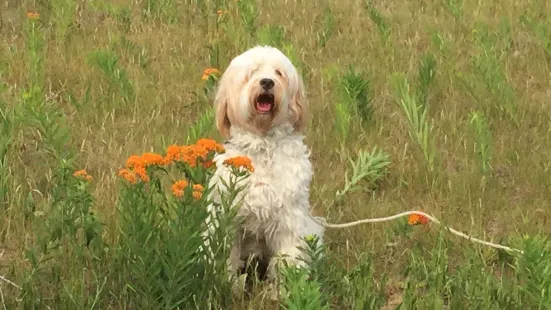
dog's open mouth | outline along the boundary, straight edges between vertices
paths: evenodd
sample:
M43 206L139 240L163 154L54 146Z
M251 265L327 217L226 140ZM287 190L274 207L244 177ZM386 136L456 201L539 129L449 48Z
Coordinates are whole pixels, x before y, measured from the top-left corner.
M255 105L257 112L262 113L267 113L271 112L274 106L274 96L271 94L262 94L258 96L256 100Z

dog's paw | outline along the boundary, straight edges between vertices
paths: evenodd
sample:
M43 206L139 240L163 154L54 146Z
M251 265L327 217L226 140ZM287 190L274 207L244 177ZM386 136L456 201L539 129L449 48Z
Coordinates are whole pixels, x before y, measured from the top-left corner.
M246 291L246 282L247 274L243 274L233 280L232 291L235 297L240 298L241 298L245 295Z
M268 284L264 291L264 294L265 298L266 298L273 301L278 301L280 296L279 295L280 292L277 284L272 282Z

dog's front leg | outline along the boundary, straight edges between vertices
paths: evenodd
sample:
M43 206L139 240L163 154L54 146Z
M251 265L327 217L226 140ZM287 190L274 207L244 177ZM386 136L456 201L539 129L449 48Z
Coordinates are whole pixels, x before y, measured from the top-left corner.
M304 252L299 248L304 248L304 243L298 235L289 231L279 231L271 240L270 248L271 248L273 255L269 265L268 276L271 278L277 278L277 270L280 264L284 263L290 266L304 267L307 264L304 260Z
M281 267L288 266L305 267L306 263L303 258L304 253L302 251L299 247L304 247L303 242L299 236L289 231L284 232L279 230L271 239L269 246L273 254L273 255L268 266L267 274L268 286L266 293L269 299L278 300L280 292L281 279L280 274Z

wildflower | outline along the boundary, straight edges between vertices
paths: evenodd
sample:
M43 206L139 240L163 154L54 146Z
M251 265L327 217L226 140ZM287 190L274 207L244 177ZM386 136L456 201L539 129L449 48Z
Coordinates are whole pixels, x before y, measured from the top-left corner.
M193 188L193 190L192 195L195 200L199 200L202 198L203 190L204 192L204 187L200 184L194 184L192 188Z
M192 195L195 200L200 200L202 197L202 192L198 191L194 191L193 190Z
M216 15L217 13L218 17L222 17L223 15L228 13L229 12L224 10L220 9L218 11L217 9Z
M142 161L145 166L157 165L161 165L163 162L164 157L160 155L155 153L144 153L141 157Z
M179 180L172 185L172 189L173 193L176 197L182 197L184 194L184 189L188 186L188 182L185 180Z
M35 20L39 19L40 15L39 13L33 12L27 12L27 14L26 14L28 19L31 20Z
M178 146L176 145L172 145L168 147L166 151L166 155L163 160L163 164L165 165L169 165L170 164L174 161L179 159L180 155L181 148Z
M207 151L214 151L218 153L222 153L225 151L224 146L211 139L201 139L197 141L196 145L204 147Z
M74 171L73 176L82 178L89 182L93 180L92 176L88 175L89 174L85 171L87 170L79 170L75 172Z
M426 217L422 215L415 214L411 214L408 218L408 224L411 225L419 225L417 224L425 225L429 223L429 219Z
M139 167L134 168L134 172L141 180L141 181L145 182L149 182L150 179L145 168L146 167L141 166Z
M137 181L137 177L136 173L128 169L125 168L120 170L119 171L118 175L125 179L127 181L132 184L135 184Z
M180 158L179 160L184 162L188 164L188 165L192 167L196 167L199 159L203 162L206 161L209 151L204 147L200 145L193 145L189 146L183 146L180 151Z
M86 170L79 170L75 172L74 171L73 176L78 177L82 176L86 176L87 174Z
M211 160L207 160L209 161L205 161L203 164L203 166L206 170L207 169L213 166L214 164L215 163Z
M239 156L231 158L225 160L224 163L225 165L230 166L237 168L238 168L242 167L251 172L254 172L254 167L252 166L251 159L247 157L243 156Z
M219 70L215 68L206 68L203 72L202 80L207 80L211 75L215 75L220 74Z
M127 159L126 166L128 168L132 168L139 167L143 166L143 161L141 157L136 155L132 155Z

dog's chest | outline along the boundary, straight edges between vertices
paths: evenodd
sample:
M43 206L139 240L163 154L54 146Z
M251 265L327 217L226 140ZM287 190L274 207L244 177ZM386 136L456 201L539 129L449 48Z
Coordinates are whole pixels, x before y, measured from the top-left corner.
M306 154L290 150L276 150L271 153L251 154L255 171L250 177L248 191L245 199L249 208L278 209L289 204L297 204L297 200L308 199L308 190L311 180L311 166Z

